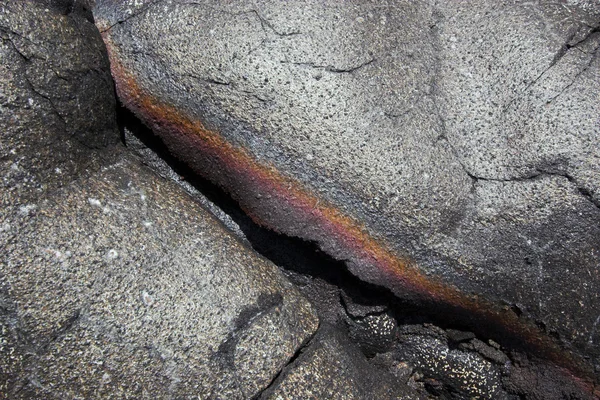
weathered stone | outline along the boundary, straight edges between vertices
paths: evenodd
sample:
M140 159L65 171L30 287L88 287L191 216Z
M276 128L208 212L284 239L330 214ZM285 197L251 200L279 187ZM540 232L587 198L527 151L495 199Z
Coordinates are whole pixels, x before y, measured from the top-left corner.
M20 206L12 200L17 196L25 203L27 197L55 189L68 182L75 176L88 168L98 168L100 152L90 152L89 148L100 148L114 144L119 140L116 124L114 90L104 45L94 25L77 15L62 15L31 1L2 1L0 5L0 50L2 65L0 85L0 136L2 143L0 150L2 181L2 207Z
M461 398L508 399L507 395L503 390L502 376L497 367L477 354L449 348L447 342L435 332L428 332L426 328L419 326L408 326L403 328L400 334L401 345L399 347L400 359L411 359L415 363L415 367L443 383Z
M19 390L39 396L69 397L136 396L150 393L177 396L199 395L204 398L250 398L263 390L317 327L317 322L307 301L301 298L273 265L255 255L172 183L167 183L141 168L136 162L124 159L117 164L103 168L102 172L81 178L48 198L41 200L27 216L17 213L7 215L14 238L3 246L7 252L3 259L5 280L10 286L7 297L16 303L13 328L23 336L21 344L32 349Z
M111 66L121 100L164 138L166 145L199 172L228 190L255 220L278 231L315 242L365 280L388 287L399 296L504 343L518 343L536 355L566 367L589 394L598 380L600 284L599 142L598 13L592 2L550 3L480 1L465 3L396 1L388 5L354 2L265 2L237 1L219 4L182 0L146 1L99 1L95 14L111 57Z
M264 393L263 399L399 399L420 399L419 395L414 391L396 381L393 377L382 369L377 372L377 367L367 363L362 354L354 350L345 342L343 337L324 327L321 332L313 341L310 348L303 352L297 360L276 380L271 388Z
M118 144L113 90L103 43L94 25L80 15L33 1L0 2L0 188L0 398L146 398L150 397L253 398L263 391L315 331L319 323L310 305L272 263L252 252L178 186L153 174Z

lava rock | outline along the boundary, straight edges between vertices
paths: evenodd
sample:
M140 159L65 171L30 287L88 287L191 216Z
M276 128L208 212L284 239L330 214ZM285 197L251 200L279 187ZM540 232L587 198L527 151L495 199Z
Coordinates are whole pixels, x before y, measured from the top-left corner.
M396 336L398 325L395 319L387 313L374 314L359 318L348 318L347 321L349 334L350 338L358 344L366 355L371 356L378 353L384 353L390 350L394 343Z
M370 299L367 297L347 289L341 291L340 296L342 303L347 314L352 318L363 318L373 314L380 314L386 311L387 307L385 305L377 304L377 299Z
M400 334L399 359L410 359L416 368L431 378L426 378L424 382L426 387L438 394L448 396L452 393L460 398L501 399L509 399L508 395L503 389L502 374L494 365L477 354L449 348L448 343L436 333L417 325L402 327Z
M96 27L82 15L34 1L0 1L0 268L0 398L140 398L157 397L250 398L258 396L318 328L318 320L309 302L285 279L277 267L248 248L176 184L154 175L120 145L115 116L115 99L105 49Z
M243 245L206 211L190 199L176 184L167 182L142 168L139 162L124 157L116 164L105 166L102 172L82 177L70 185L35 203L27 214L18 211L7 215L10 239L3 243L6 291L4 295L13 305L6 326L6 336L18 338L15 354L21 356L29 349L16 383L6 392L45 398L120 396L145 397L149 395L251 398L261 392L317 328L318 322L310 305L282 276L278 269Z
M600 358L598 314L600 307L600 178L599 85L600 14L591 1L563 4L481 0L467 3L394 1L390 6L360 2L237 2L218 4L184 0L144 1L98 0L94 16L107 46L119 98L162 137L169 149L196 170L230 192L254 220L277 231L314 242L364 280L388 287L398 296L479 334L503 343L518 344L537 356L565 367L589 394L600 379L594 368Z
M509 358L501 351L489 345L478 339L475 338L470 341L466 343L460 343L458 347L459 349L472 350L476 351L485 358L500 365L505 365L509 362Z
M32 1L5 1L0 3L0 27L2 71L0 77L0 128L2 143L0 150L2 181L2 206L12 208L18 204L13 201L17 196L24 203L27 197L36 197L41 193L57 189L87 169L99 168L106 153L89 151L114 146L119 140L115 114L114 84L111 78L106 50L95 26L78 15L63 15Z
M324 326L313 340L310 347L299 356L282 374L264 394L263 399L386 399L421 399L418 393L396 380L392 375L372 364L368 363L362 354L347 341L344 337L330 327Z

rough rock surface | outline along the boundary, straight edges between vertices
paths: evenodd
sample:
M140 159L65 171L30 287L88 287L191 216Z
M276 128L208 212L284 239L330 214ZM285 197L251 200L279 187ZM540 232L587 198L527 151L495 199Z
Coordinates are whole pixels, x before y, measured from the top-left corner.
M124 104L161 135L170 149L202 174L226 188L258 222L281 232L316 242L329 254L346 262L352 272L368 281L386 286L396 294L505 343L519 343L535 355L562 365L581 379L583 391L592 392L600 370L600 294L600 174L600 126L599 9L595 2L456 1L367 3L361 2L269 2L235 1L220 4L183 0L133 1L98 0L95 17L108 48L118 93Z
M245 246L174 183L168 182L143 167L139 160L122 150L115 120L115 100L105 49L96 27L86 19L85 9L58 7L59 2L7 1L0 2L0 347L0 398L181 398L194 395L204 398L250 398L259 395L317 329L318 321L310 304L297 292L274 265Z
M285 370L269 389L265 392L261 398L268 399L352 399L360 400L365 399L381 399L416 400L420 398L416 392L403 385L393 376L381 368L376 373L366 372L378 369L367 363L362 354L356 350L349 352L350 347L339 334L325 327L313 341L310 348L301 354L290 369Z

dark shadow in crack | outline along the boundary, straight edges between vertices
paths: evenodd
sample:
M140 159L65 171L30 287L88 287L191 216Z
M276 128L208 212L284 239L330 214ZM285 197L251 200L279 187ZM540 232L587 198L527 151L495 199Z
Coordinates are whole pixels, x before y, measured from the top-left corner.
M254 250L271 261L283 270L291 281L301 288L309 280L319 279L341 290L355 303L370 306L384 306L400 325L433 324L445 330L457 330L475 333L479 338L492 339L501 344L506 352L510 352L511 357L523 357L527 354L544 359L549 358L538 349L532 348L520 337L508 328L499 324L479 321L477 316L467 314L462 310L449 305L423 301L416 302L401 299L385 288L361 280L349 272L345 262L337 260L320 250L317 244L271 231L256 224L240 207L238 203L221 188L200 176L170 153L163 141L141 122L135 115L121 106L118 111L118 122L125 145L128 146L128 130L144 145L164 161L169 168L229 216L239 227ZM327 313L322 304L332 304L312 297L310 299L322 320ZM338 297L336 307L347 312L339 296ZM168 171L158 171L165 176L173 175ZM520 317L518 307L514 313ZM157 169L156 165L149 163L152 168Z
M337 260L320 250L317 244L298 238L286 236L257 225L224 190L200 176L170 153L161 139L148 128L130 111L121 107L118 112L118 122L121 129L123 139L127 145L125 129L129 130L146 146L158 155L179 176L232 218L239 227L254 250L284 270L294 272L287 276L296 284L301 286L303 282L295 281L294 277L305 276L322 279L329 284L342 289L354 302L371 306L380 305L387 307L400 324L433 323L443 328L470 330L480 324L459 310L424 301L417 303L406 301L396 296L388 289L361 280L349 272L345 262ZM491 328L485 327L477 333L518 347L522 344L519 338L513 337L500 326Z

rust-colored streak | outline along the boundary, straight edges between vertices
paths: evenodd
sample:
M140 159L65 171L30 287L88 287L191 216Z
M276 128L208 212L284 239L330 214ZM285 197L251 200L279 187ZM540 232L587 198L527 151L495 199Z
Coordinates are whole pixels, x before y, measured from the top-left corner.
M217 132L206 129L203 123L155 97L141 87L134 74L125 68L108 31L103 34L109 53L112 72L121 101L148 125L161 134L170 137L182 146L182 152L189 153L191 149L202 157L203 162L211 161L216 172L209 176L230 191L234 190L226 184L230 180L252 186L253 190L269 196L288 210L292 218L303 218L319 228L320 236L304 237L322 243L324 237L334 242L338 248L345 250L353 261L369 274L375 271L380 276L390 280L392 288L401 288L426 301L446 305L474 316L483 321L500 326L529 345L539 355L569 370L569 375L589 392L592 392L593 373L584 367L582 362L560 347L534 325L520 318L507 308L498 306L482 299L464 294L452 285L426 275L410 259L398 255L386 244L373 238L359 222L345 214L323 199L319 198L297 181L284 175L273 166L260 162L245 149L232 144ZM237 199L255 220L276 230L286 231L284 226L274 226L259 212L250 207L242 195L237 194ZM207 171L197 171L203 175Z

